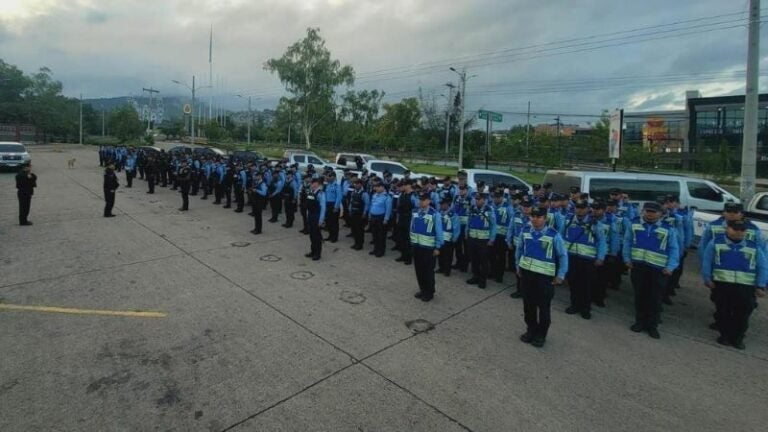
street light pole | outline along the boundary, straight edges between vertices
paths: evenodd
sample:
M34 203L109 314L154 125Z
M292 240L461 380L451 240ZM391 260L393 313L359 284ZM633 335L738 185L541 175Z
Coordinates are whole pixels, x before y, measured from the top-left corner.
M449 152L450 123L451 125L450 116L453 105L453 90L455 87L453 83L447 83L446 85L449 89L448 104L446 110L446 127L445 150L445 156L447 160Z
M82 93L80 93L79 115L79 144L82 145L83 143L83 104Z
M461 170L463 167L463 153L464 135L465 123L464 119L466 96L466 84L467 80L477 76L478 75L467 76L466 68L462 68L462 72L458 72L455 68L451 67L449 69L459 75L461 82L460 97L461 95L460 122L459 156L458 165Z
M172 82L182 86L186 87L191 90L192 95L191 110L191 125L192 129L191 136L191 144L194 145L195 143L195 109L196 87L195 74L192 77L192 86L190 86L177 80L172 80ZM211 87L209 86L203 86L199 89Z
M756 165L757 153L757 131L759 87L759 49L760 27L760 0L750 0L750 15L748 39L748 52L744 120L741 169L741 177L740 192L742 201L747 202L751 199L755 192Z

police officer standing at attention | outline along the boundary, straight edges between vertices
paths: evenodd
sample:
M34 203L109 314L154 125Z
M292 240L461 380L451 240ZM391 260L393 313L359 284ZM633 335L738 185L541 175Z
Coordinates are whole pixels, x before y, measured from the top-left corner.
M360 179L355 179L353 183L353 190L350 195L349 200L349 208L348 212L351 231L354 242L351 248L357 250L362 250L364 241L364 221L370 209L370 199L368 194L363 187L363 181Z
M442 218L439 212L430 206L431 195L428 191L421 194L418 209L412 213L410 220L409 235L416 275L420 291L414 295L426 303L434 298L435 286L434 270L435 266L435 258L440 254L443 238Z
M15 177L17 192L17 196L19 203L19 226L27 226L32 225L32 222L28 221L28 217L30 210L32 198L36 185L37 176L31 172L31 165L29 164L24 166L20 172Z
M510 204L504 200L504 191L498 191L494 193L492 205L496 215L497 228L495 241L492 253L492 268L491 266L492 275L497 283L503 283L503 278L507 265L507 246L506 239L508 231L512 224L513 214L513 210Z
M148 156L146 164L146 177L148 186L148 190L146 193L150 194L154 194L156 180L157 178L157 162L153 156Z
M179 171L177 177L177 184L179 185L183 202L181 207L178 211L188 211L189 201L189 195L191 184L191 170L186 159L182 159Z
M475 196L475 203L468 213L467 230L468 244L473 276L465 282L472 285L476 284L480 289L485 289L488 276L490 272L490 249L495 244L497 227L495 212L492 207L486 205L486 200L487 194L478 192Z
M592 290L596 282L597 269L603 265L607 251L607 243L603 225L587 213L588 208L587 202L579 200L574 203L575 214L569 217L565 230L564 239L569 258L568 284L570 291L570 305L565 312L570 315L579 313L583 319L591 319Z
M342 193L341 187L337 181L337 177L335 171L330 170L326 176L326 183L324 191L325 205L327 212L325 213L326 219L325 219L328 232L327 240L333 243L338 242L339 226L339 219L341 207Z
M395 232L395 237L397 248L402 254L395 261L410 265L412 260L411 253L411 246L409 243L409 239L412 213L417 204L415 197L413 194L411 180L403 180L401 186L400 195L397 202L397 224Z
M321 187L321 180L317 178L312 179L310 192L307 197L307 220L311 245L311 250L305 256L315 261L319 260L321 257L323 237L320 230L325 223L326 201L325 193Z
M520 290L523 296L525 322L527 326L526 332L520 336L520 340L536 347L543 347L551 322L551 301L554 295L554 285L561 285L568 271L568 254L565 248L563 239L557 230L547 226L546 221L547 210L542 208L532 208L530 212L530 224L523 227L517 240L516 257L517 273L520 279Z
M239 164L234 183L234 191L236 206L235 213L242 213L245 205L245 190L247 186L248 172L245 167L241 164Z
M707 245L703 254L701 273L706 286L712 290L712 296L721 314L717 323L720 336L716 341L722 345L731 345L740 350L746 349L743 341L748 325L749 317L757 305L755 296L764 297L768 276L768 259L763 248L759 247L756 241L746 239L747 224L740 219L727 222L725 235L716 237Z
M132 182L136 175L136 156L132 150L127 156L125 162L125 167L127 188L132 188Z
M660 320L661 310L661 302L670 276L678 265L680 255L676 229L667 223L661 220L661 206L655 202L646 202L643 207L642 216L634 219L624 234L623 257L625 263L631 272L630 276L635 294L635 309L636 315L635 322L630 329L635 332L647 331L649 336L655 339L661 338L657 329Z
M443 231L443 240L438 261L438 269L435 271L441 273L446 276L450 276L452 265L454 245L459 238L461 227L458 216L454 213L452 208L453 200L451 196L445 195L440 202L440 213L442 221Z
M104 217L115 217L112 213L112 209L114 205L116 189L119 187L117 177L114 171L114 166L111 162L105 170L103 182L103 189L105 200Z
M297 205L297 197L298 193L294 179L295 175L293 171L286 171L286 178L282 192L283 206L285 211L286 219L285 223L281 225L285 228L291 228L294 222Z
M369 213L369 223L374 245L374 250L368 253L377 257L384 257L386 246L386 225L390 219L392 211L392 197L386 192L384 184L378 179L373 182L374 189L374 193L371 198L371 203Z
M262 172L258 170L254 172L252 181L253 187L252 212L254 219L254 228L250 233L257 235L262 233L262 213L267 201L268 187L265 181L264 182Z

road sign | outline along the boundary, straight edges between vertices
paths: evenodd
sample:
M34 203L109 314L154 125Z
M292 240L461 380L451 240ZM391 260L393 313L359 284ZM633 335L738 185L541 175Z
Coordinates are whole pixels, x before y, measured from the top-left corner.
M490 120L493 122L502 122L503 118L502 114L484 110L480 110L479 113L479 118L487 121L490 115Z
M192 110L190 104L185 104L183 108L183 112L186 114L191 114Z

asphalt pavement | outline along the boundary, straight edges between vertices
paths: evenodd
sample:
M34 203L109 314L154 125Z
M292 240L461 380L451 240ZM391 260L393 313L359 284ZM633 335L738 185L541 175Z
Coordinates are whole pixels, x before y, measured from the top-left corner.
M140 179L128 190L122 173L113 218L103 218L102 174L95 147L41 146L31 148L34 170L39 177L30 215L33 226L19 227L13 173L0 175L0 431L512 431L763 431L768 423L765 406L768 377L768 301L762 301L752 318L744 352L717 345L715 333L707 328L713 311L692 253L674 306L665 306L660 341L631 332L633 299L627 279L619 291L609 291L608 308L594 308L592 320L566 315L568 288L559 288L553 306L553 321L546 347L537 349L518 340L524 329L521 301L508 297L515 279L508 273L504 284L491 282L485 291L465 284L466 274L437 275L437 295L430 304L412 298L417 289L413 268L394 261L394 251L379 259L353 249L344 229L338 244L325 243L322 260L314 262L304 257L310 241L297 230L266 222L263 236L250 235L253 219L191 196L189 212L179 212L180 194L163 187L151 196ZM66 166L75 157L74 169Z

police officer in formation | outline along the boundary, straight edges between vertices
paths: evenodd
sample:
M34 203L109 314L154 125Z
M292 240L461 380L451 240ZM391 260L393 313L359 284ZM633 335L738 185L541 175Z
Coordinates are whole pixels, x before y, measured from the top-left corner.
M296 209L304 221L301 232L310 236L310 259L319 260L322 255L322 228L330 231L325 241L338 242L338 218L343 217L350 229L354 251L364 249L366 225L372 236L371 256L384 257L389 227L401 256L397 260L415 266L419 290L416 296L425 302L434 299L436 272L449 277L453 268L473 275L466 282L485 289L489 277L501 283L510 261L517 280L512 297L523 299L527 330L520 339L535 346L544 346L551 320L550 306L555 287L567 278L572 300L566 312L590 319L592 303L604 308L608 289L618 289L623 271L628 268L635 296L635 322L630 329L658 338L663 302L670 304L679 282L683 262L692 239L692 212L679 206L678 198L670 195L644 205L641 212L620 189L611 189L608 200L591 198L574 187L566 196L552 190L552 185L534 185L533 193L479 183L476 191L467 184L466 175L458 175L458 181L407 178L397 181L387 172L382 177L346 172L340 181L333 170L318 172L311 166L303 172L285 162L245 161L174 154L148 154L141 150L99 149L100 164L119 159L130 184L136 168L148 183L148 193L154 193L155 182L170 182L182 190L182 211L188 210L188 191L202 189L202 200L215 191L217 205L225 200L228 209L233 185L238 212L242 211L248 197L254 219L253 234L262 234L262 213L270 202L274 222L285 212L284 228L292 228ZM713 328L721 332L717 342L743 348L749 315L756 305L755 297L763 295L768 278L764 241L758 228L745 219L740 205L728 203L721 218L704 228L699 250L704 283L711 288L715 311ZM108 192L118 188L112 169L105 170L105 216L112 215Z
M443 239L443 231L442 218L439 212L430 205L432 197L429 192L425 192L420 195L418 206L409 219L409 231L410 245L413 249L412 256L419 289L415 297L426 303L433 299L435 292L435 280L434 271L436 258L440 255Z
M105 206L103 214L104 217L112 217L116 216L112 212L115 201L116 190L119 186L117 176L114 170L115 168L114 164L109 163L105 170L103 178L103 189L105 200Z

